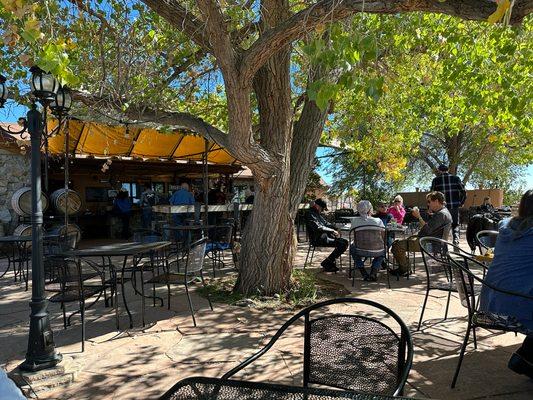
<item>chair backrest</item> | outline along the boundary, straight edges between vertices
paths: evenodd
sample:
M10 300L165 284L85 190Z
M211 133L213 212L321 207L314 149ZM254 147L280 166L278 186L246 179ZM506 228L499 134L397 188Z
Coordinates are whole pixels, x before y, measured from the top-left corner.
M457 291L462 305L467 309L470 317L475 311L476 300L475 298L476 294L475 281L473 277L473 273L470 269L469 261L470 257L465 254L454 253L449 253L450 263L454 279L456 283Z
M359 256L372 257L383 256L386 252L386 231L384 227L373 225L362 225L352 229L350 233L350 237L353 237L353 243L351 249L353 251Z
M193 243L192 243L187 253L185 269L185 275L198 272L202 270L204 262L207 239L203 238Z
M45 286L45 290L52 292L63 292L78 293L78 296L81 296L81 292L83 285L81 267L80 263L73 259L66 258L59 255L50 255L44 257L43 262L46 283Z
M431 275L443 271L447 273L452 271L451 270L448 253L449 251L449 245L454 250L454 245L442 239L431 237L424 237L419 239L423 262L427 275L427 279L429 280Z
M218 225L214 228L209 230L209 238L214 242L231 244L233 239L233 223L227 223L229 224Z
M478 246L479 250L481 254L485 254L488 249L494 249L497 239L498 235L498 231L488 230L483 230L476 233L476 242Z
M302 317L304 318L304 352L303 385L318 384L348 390L394 395L401 394L412 364L413 348L411 336L404 322L390 309L378 303L363 299L351 298L341 298L324 301L306 308L295 315L284 324L264 348L224 375L222 379L227 379L267 352L286 329ZM330 312L329 306L337 304L356 304L371 308L372 314L379 311L379 317L370 317L367 312L355 314L351 312ZM389 324L391 322L398 326L394 330Z

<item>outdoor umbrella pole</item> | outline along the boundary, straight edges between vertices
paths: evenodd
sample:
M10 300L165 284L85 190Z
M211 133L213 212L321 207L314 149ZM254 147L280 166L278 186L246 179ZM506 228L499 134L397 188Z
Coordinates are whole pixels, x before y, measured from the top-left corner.
M28 348L25 361L20 365L20 369L30 371L37 371L55 366L62 360L62 356L56 352L47 309L47 302L44 291L43 238L42 232L43 216L41 198L41 142L43 134L43 127L46 123L46 104L44 104L44 123L41 118L41 114L33 103L31 110L27 113L28 129L31 136L31 190L32 212L31 220L32 224L32 274L32 297L30 303L30 329L28 343Z

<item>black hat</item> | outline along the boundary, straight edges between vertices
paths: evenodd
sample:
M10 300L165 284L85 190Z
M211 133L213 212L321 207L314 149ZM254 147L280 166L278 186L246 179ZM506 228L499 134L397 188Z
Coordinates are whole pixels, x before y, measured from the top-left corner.
M448 166L444 164L440 164L438 168L439 171L445 172L449 170Z
M319 206L324 210L328 210L326 202L320 198L318 199L316 199L314 203Z

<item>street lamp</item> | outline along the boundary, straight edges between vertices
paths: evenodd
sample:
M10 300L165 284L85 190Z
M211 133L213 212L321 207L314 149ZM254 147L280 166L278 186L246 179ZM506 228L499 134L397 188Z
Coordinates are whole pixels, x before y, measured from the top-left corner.
M41 145L43 134L46 139L46 125L47 109L54 101L58 104L64 104L64 99L58 102L56 95L59 89L59 84L53 76L37 67L30 68L32 75L30 83L32 93L43 107L43 114L37 110L35 101L32 105L26 120L19 120L22 124L22 129L16 132L9 129L1 129L9 133L23 133L27 131L30 135L31 141L31 190L32 212L31 218L32 228L32 297L30 303L30 328L27 351L25 361L20 365L20 369L28 371L36 371L53 367L62 360L62 356L56 352L47 309L47 302L44 291L43 239L42 234L43 216L41 198ZM0 105L2 108L8 95L4 76L0 81Z

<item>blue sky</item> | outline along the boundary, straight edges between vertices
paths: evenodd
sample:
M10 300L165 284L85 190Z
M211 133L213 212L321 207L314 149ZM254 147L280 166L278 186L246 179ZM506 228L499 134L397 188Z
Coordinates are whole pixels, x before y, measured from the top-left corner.
M328 164L328 158L321 158L321 167L317 170L326 183L331 184L332 180L332 176L326 171ZM529 165L526 171L526 176L524 177L526 181L526 188L533 188L533 164ZM326 154L331 152L331 150L327 148L319 147L317 150L317 156L322 156Z

